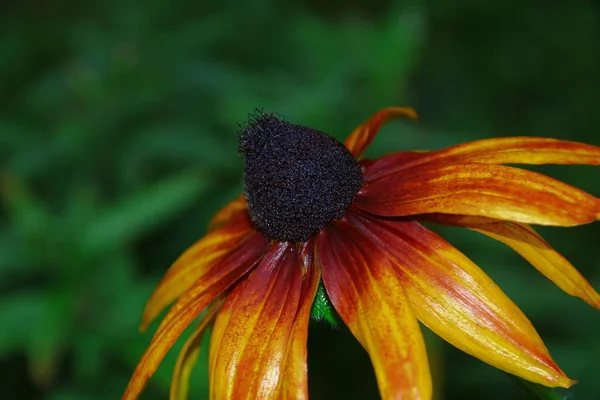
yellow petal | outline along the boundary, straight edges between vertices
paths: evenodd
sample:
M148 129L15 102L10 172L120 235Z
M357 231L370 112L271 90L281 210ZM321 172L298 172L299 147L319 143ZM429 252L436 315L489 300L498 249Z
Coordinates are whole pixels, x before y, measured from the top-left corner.
M208 234L185 251L168 270L149 300L144 311L140 328L143 332L148 326L162 310L192 286L197 280L206 275L229 254L234 250L255 231L246 210L242 215L233 219L228 223Z
M262 234L256 232L246 240L235 251L231 253L207 273L195 282L189 289L171 308L159 326L149 346L143 355L136 368L123 396L123 400L135 400L143 389L147 381L155 371L167 352L183 331L202 311L205 307L243 276L252 268L264 253L266 246L266 240Z
M361 156L374 138L382 125L384 123L391 118L404 117L412 119L417 119L417 114L414 109L407 107L390 107L382 110L373 115L369 119L354 130L345 141L346 148L357 158Z
M380 158L373 163L374 168L372 173L365 178L369 180L427 164L439 164L474 162L492 164L577 164L600 165L600 147L582 143L547 138L529 137L507 137L505 138L485 139L461 144L440 150L418 154L414 157L407 158L405 153L395 153Z
M261 399L265 400L277 398L281 380L284 372L286 350L296 322L296 317L305 302L312 303L312 298L303 297L303 281L299 255L294 244L276 242L251 275L233 289L216 319L211 340L209 364L211 398L220 400L237 399Z
M189 392L189 380L192 370L196 363L200 352L200 347L206 328L212 323L217 312L222 305L222 301L217 300L207 308L206 312L202 317L194 331L184 345L177 359L173 373L170 390L170 400L187 400Z
M541 174L507 166L472 163L443 165L430 165L399 172L365 184L355 199L355 205L364 210L374 214L385 216L405 216L428 213L440 213L479 216L525 223L545 225L572 226L592 222L600 217L600 199L571 186Z
M412 308L418 319L441 337L458 348L498 368L528 380L548 386L570 387L573 383L553 361L543 342L529 321L519 309L496 285L490 278L465 256L440 237L416 222L408 221L385 221L366 216L351 214L349 220L361 228L388 253L402 277L403 286Z
M507 244L526 259L540 272L568 294L582 299L594 307L600 309L600 295L580 273L561 255L557 252L540 236L528 225L502 221L481 217L474 217L454 215L435 214L433 215L419 216L419 219L443 224L466 227L474 230Z
M319 266L313 262L314 244L312 240L308 240L307 242L303 243L300 252L300 259L302 264L302 269L305 273L303 281L302 296L302 304L295 319L287 349L283 374L280 383L279 393L277 398L281 400L308 400L307 361L307 347L308 329L311 313L311 309L321 276L321 271Z
M316 254L321 265L324 285L331 300L339 314L353 334L368 352L374 367L382 399L429 400L432 395L432 385L424 342L417 322L405 297L399 277L390 263L387 256L361 233L346 222L340 221L331 224L320 233L317 240Z

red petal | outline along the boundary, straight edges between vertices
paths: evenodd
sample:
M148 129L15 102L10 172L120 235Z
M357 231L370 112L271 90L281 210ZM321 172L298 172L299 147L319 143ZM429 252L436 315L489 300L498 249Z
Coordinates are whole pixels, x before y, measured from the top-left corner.
M211 398L221 400L247 398L273 399L277 397L281 380L284 373L286 349L298 323L303 324L309 322L299 322L296 318L298 311L304 308L306 302L312 303L312 299L307 294L311 290L305 290L298 252L293 244L285 243L276 243L249 277L235 287L229 295L215 322L211 344L209 364ZM304 313L301 318L307 317Z
M416 222L380 220L374 217L348 213L348 220L360 228L387 253L402 276L402 284L412 308L418 319L443 338L460 349L496 367L529 380L549 386L569 387L573 383L552 360L545 346L532 325L518 308L494 283L490 278L466 257L443 239Z
M135 370L123 397L123 400L134 400L141 393L146 382L155 371L167 352L183 331L201 312L204 308L226 289L249 271L256 263L264 253L267 245L266 240L262 234L255 232L234 251L225 256L219 263L205 273L171 308L157 330L148 348L143 355Z
M507 166L472 163L425 166L390 175L364 185L354 201L356 206L371 213L384 216L404 216L427 213L439 213L484 216L497 219L545 225L571 226L592 222L600 217L600 199L578 189L541 174Z
M417 115L413 108L407 107L389 107L391 108L386 108L376 113L368 120L355 129L346 140L344 144L356 158L361 156L372 141L379 130L382 124L391 118L396 117L406 117L412 119L416 119Z
M321 276L320 266L313 262L314 246L314 241L311 239L301 245L300 254L302 269L304 275L302 291L302 303L295 320L288 345L285 361L285 365L282 378L280 384L278 399L301 400L308 400L307 361L307 349L308 329L312 305L318 286Z
M379 178L383 176L418 166L432 163L439 164L474 162L492 164L579 164L600 165L600 147L580 143L547 138L527 137L509 137L501 138L480 140L457 145L441 150L418 154L420 156L408 160L400 153L383 156L372 165L373 171L367 171L365 179L370 180Z
M374 367L382 399L431 399L432 388L424 342L417 322L409 306L398 277L385 254L358 231L346 222L342 221L330 224L318 236L316 253L322 266L324 284L334 306L353 334L368 352Z

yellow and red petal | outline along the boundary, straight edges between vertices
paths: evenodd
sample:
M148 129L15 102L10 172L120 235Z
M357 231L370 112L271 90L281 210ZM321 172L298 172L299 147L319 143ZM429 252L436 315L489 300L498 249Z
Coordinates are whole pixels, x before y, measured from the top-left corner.
M154 372L168 351L180 335L196 317L198 317L204 308L249 271L260 259L266 250L268 243L262 234L255 232L233 251L229 253L210 269L205 272L171 308L159 326L150 344L138 364L123 396L123 400L134 400L142 391L147 381Z
M233 252L255 232L253 224L250 219L246 210L241 210L236 213L229 213L232 218L230 222L209 233L185 251L168 270L148 301L143 314L140 330L145 330L158 314L167 306L187 290L199 279L211 273L211 269L220 263L226 257Z
M366 180L372 180L404 170L428 164L440 164L474 162L492 164L577 164L600 165L600 147L582 143L547 138L529 137L508 137L474 141L427 153L415 153L417 157L407 158L404 153L395 153L380 158L373 163L372 170L366 172Z
M310 318L311 310L321 276L321 271L319 266L314 262L314 241L310 239L302 243L299 253L303 274L302 303L299 309L293 326L285 356L285 361L283 374L280 383L279 393L277 398L283 400L308 400L307 359L307 349L308 329Z
M412 312L402 288L402 284L397 273L390 263L386 254L360 232L345 221L339 221L329 225L320 233L317 240L316 257L321 265L324 285L335 308L353 334L367 351L373 364L382 399L429 400L432 395L432 384L424 342L417 321Z
M530 322L520 310L497 286L486 274L464 255L440 237L414 221L383 221L370 216L350 214L348 219L361 229L376 243L388 253L402 277L402 286L418 319L441 337L458 348L500 369L528 380L548 386L570 387L575 381L570 380L552 359L543 342Z
M229 203L215 214L209 223L208 227L208 231L211 232L227 224L240 218L247 218L248 213L247 206L247 202L244 194L241 194L235 199Z
M207 328L213 321L222 304L222 300L217 300L208 306L205 314L184 345L178 356L174 369L171 382L170 393L170 400L187 400L189 391L189 380L192 370L196 363L199 355L201 343L205 332Z
M600 218L600 199L581 190L541 174L508 166L473 163L430 165L399 172L365 184L356 197L354 204L365 211L382 216L405 216L428 213L440 213L479 216L525 223L545 225L572 226L591 222Z
M344 144L349 151L357 158L361 156L374 138L382 125L391 118L404 117L412 119L417 119L417 114L414 109L407 107L388 107L376 113L368 120L355 129L348 137L345 141Z
M516 251L527 260L540 272L568 294L582 299L594 307L600 309L600 295L569 261L556 251L538 234L528 225L490 219L489 218L439 214L419 216L419 219L448 225L465 227L479 232L506 244Z
M306 307L306 303L312 304L313 298L309 295L315 291L306 289L305 285L313 285L312 281L303 280L299 254L294 244L284 243L275 243L271 249L252 273L232 290L216 319L211 340L209 364L211 398L220 400L249 398L274 399L278 397L281 380L285 374L286 354L290 340L297 329L302 329L304 324L308 324L308 315L304 311L301 316L305 321L297 319L298 312Z

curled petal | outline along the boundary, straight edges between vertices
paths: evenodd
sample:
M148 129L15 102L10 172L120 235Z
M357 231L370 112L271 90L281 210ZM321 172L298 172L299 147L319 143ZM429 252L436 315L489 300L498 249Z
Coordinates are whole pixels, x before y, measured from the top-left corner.
M247 202L244 194L242 194L228 204L216 213L209 223L208 227L208 231L211 232L239 218L246 218L247 214Z
M355 129L344 142L347 149L357 158L361 156L374 138L382 125L384 123L391 118L396 117L406 117L412 119L417 119L417 114L414 109L407 107L389 107L380 111L375 114L368 120Z
M149 300L144 311L140 328L143 332L148 326L163 309L187 290L199 279L206 275L211 273L211 269L218 264L253 234L254 228L246 210L228 223L206 235L183 253L168 270Z
M123 400L134 400L141 393L146 382L155 371L167 352L183 331L201 312L205 307L224 291L248 272L266 251L267 242L262 234L256 232L248 238L234 251L230 253L212 268L205 272L171 308L159 326L149 346L138 364L123 396Z
M569 261L557 252L540 236L528 225L490 219L482 217L474 217L455 215L433 214L431 215L419 216L419 219L448 225L460 226L475 230L506 244L512 248L527 260L540 272L568 294L582 299L594 307L600 309L600 295Z
M286 361L286 351L291 338L298 327L296 317L305 306L305 302L312 303L308 290L303 290L304 285L298 252L293 244L277 242L265 256L252 274L232 290L216 319L211 340L209 364L211 398L220 400L249 398L272 399L277 398ZM298 324L308 324L308 314L303 316L307 320Z
M410 221L385 221L354 214L349 216L349 220L358 226L387 252L402 277L403 286L412 308L418 319L440 336L458 348L498 368L528 380L548 386L570 387L573 383L553 361L541 339L530 322L514 303L502 292L490 278L465 256L440 237L416 222Z
M391 265L386 254L356 229L343 220L329 225L318 235L316 253L322 267L324 284L332 302L339 314L353 334L368 352L374 367L382 399L431 399L432 393L431 380L424 342L417 322L406 299L399 276Z
M576 188L541 174L507 166L472 163L424 166L391 175L366 184L356 196L355 205L364 210L374 214L385 216L404 216L427 213L440 213L479 216L525 223L545 225L572 226L592 222L600 217L600 199Z
M206 312L202 317L198 325L193 332L184 345L179 355L174 368L170 390L170 400L187 400L189 391L189 379L193 368L197 361L200 350L200 346L206 329L212 322L223 302L217 299L214 303L208 306Z
M301 248L299 253L303 272L302 303L295 320L290 337L285 358L285 364L282 378L280 384L278 399L284 400L308 400L307 361L307 350L308 328L310 319L311 309L321 277L321 273L320 266L313 262L314 240L308 240L302 244Z
M600 147L587 144L548 138L528 137L508 137L504 138L486 139L461 144L440 150L423 153L418 157L408 160L398 153L385 156L375 162L373 172L366 179L373 179L425 164L436 164L474 162L492 164L577 164L600 165Z

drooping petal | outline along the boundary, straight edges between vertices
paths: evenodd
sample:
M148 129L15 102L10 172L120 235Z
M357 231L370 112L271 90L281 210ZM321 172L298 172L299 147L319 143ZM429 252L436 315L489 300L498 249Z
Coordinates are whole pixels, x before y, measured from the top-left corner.
M123 400L134 400L140 394L149 378L155 371L167 352L183 331L201 312L205 307L224 291L248 272L258 261L265 252L268 244L262 233L255 232L241 244L235 251L228 254L217 264L203 274L171 308L159 326L150 344L138 364L123 396Z
M600 309L600 295L569 261L556 251L539 235L528 225L490 219L482 217L474 217L455 215L433 214L431 215L419 216L419 219L444 224L469 228L493 238L506 244L512 248L527 260L540 272L568 294L582 299L594 307Z
M439 213L484 216L491 218L544 225L572 226L591 222L600 218L600 199L576 188L541 174L508 166L473 163L463 163L444 165L431 165L400 172L365 184L355 199L355 205L368 212L384 216L404 216L427 213Z
M398 275L390 263L386 254L356 229L343 220L329 225L320 233L317 240L316 255L321 265L324 285L335 308L353 334L368 352L374 367L382 399L429 400L432 395L432 385L424 342L419 327L406 298Z
M170 400L187 400L189 391L189 380L192 370L196 363L200 352L200 346L206 329L213 321L218 311L222 305L222 301L216 300L213 304L209 305L205 313L192 334L187 340L179 354L178 358L175 365L171 382L170 393Z
M474 162L492 164L579 164L600 165L600 147L587 144L548 138L530 137L509 137L474 141L427 153L417 153L418 157L408 159L401 153L390 154L379 159L373 165L373 170L367 173L367 181L403 170L426 164L436 164Z
M291 337L298 326L296 316L305 306L305 302L312 303L312 299L307 294L309 290L303 290L304 284L298 251L293 244L277 242L265 256L252 274L232 290L216 319L211 340L209 364L211 398L221 400L249 398L272 399L277 398L278 392L286 361L286 352ZM298 323L308 323L308 315L302 315L307 321Z
M299 252L304 277L301 297L302 303L296 317L289 341L285 358L285 364L283 373L280 383L279 394L277 398L283 400L308 400L307 359L307 349L308 329L312 306L321 276L320 266L313 262L314 250L314 241L310 239L303 243Z
M140 328L143 332L159 313L167 306L187 290L199 279L207 274L229 254L236 251L236 248L253 234L254 228L246 210L242 210L237 214L231 214L232 218L230 222L209 233L185 251L168 270L162 280L153 293L145 308Z
M543 342L530 322L514 303L506 296L488 276L465 256L439 236L414 221L386 221L371 217L351 213L347 216L351 222L364 230L369 237L387 252L402 277L402 284L414 312L419 320L444 339L458 348L498 368L528 380L548 386L568 387L575 382L570 380L553 361Z
M216 213L209 223L208 227L208 231L211 232L239 218L245 218L247 214L247 202L244 194L241 194L235 199L229 203L224 207Z
M355 129L344 142L347 149L357 158L361 156L374 138L382 125L384 123L391 118L398 117L406 117L412 119L417 119L417 114L414 109L407 107L388 107L376 113L368 120Z

